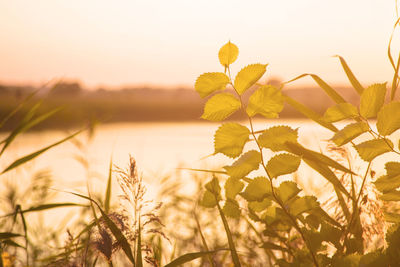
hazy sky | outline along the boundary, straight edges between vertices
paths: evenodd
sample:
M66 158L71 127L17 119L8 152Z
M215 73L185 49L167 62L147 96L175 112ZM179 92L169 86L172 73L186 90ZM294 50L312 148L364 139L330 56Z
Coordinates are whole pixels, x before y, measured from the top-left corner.
M392 72L386 54L388 40L395 20L395 0L337 0L333 1L311 0L266 0L262 1L210 0L191 1L187 0L67 0L0 0L0 82L13 83L43 83L53 78L80 79L86 87L115 86L131 84L182 85L192 85L199 74L211 71L221 71L217 56L219 48L229 40L238 45L240 51L238 60L231 68L236 73L243 65L258 62L269 63L267 78L272 75L287 80L306 72L316 73L331 83L348 83L337 59L331 56L338 54L344 57L359 79L366 85L373 82L390 81ZM306 79L300 83L312 83Z

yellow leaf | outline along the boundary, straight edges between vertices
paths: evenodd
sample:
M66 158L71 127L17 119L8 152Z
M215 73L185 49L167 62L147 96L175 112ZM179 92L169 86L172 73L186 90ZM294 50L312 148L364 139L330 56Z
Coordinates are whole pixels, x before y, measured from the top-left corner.
M391 134L400 128L400 102L391 102L383 107L378 113L376 127L377 125L378 132L382 135L386 136Z
M247 200L250 201L262 201L263 199L271 194L271 187L270 182L267 178L263 177L256 177L250 182L243 193L240 194Z
M374 84L365 89L361 95L360 104L360 114L365 118L370 118L375 117L383 105L384 103L386 92L386 83L382 83L384 84Z
M221 47L218 54L219 60L222 66L223 66L226 68L236 60L238 56L239 50L237 46L229 41L228 43Z
M238 202L232 199L228 199L225 203L224 208L223 206L223 211L226 216L233 218L239 218L240 216L240 211Z
M294 155L288 154L278 154L280 155L276 155L269 160L266 167L271 178L275 178L281 175L283 175L295 172L298 168L300 164L301 160L300 157Z
M294 197L301 191L297 186L297 184L291 181L286 181L282 182L277 190L277 193L279 197L282 201L284 203L288 202L290 200Z
M354 118L358 116L358 111L356 107L349 103L340 103L327 109L323 117L325 121L330 122L335 122L340 121L345 119Z
M240 179L235 179L231 177L226 181L225 186L225 194L227 199L235 199L236 195L240 193L244 187L244 183L239 180Z
M211 94L216 91L225 89L227 84L229 83L229 79L227 75L223 73L219 72L215 72L211 73L205 73L199 76L196 81L195 84L195 89L199 94L202 98L203 98Z
M393 143L388 139L375 139L367 141L355 146L356 149L359 155L363 160L368 162L373 160L376 157L380 155L391 151L391 148L393 148Z
M240 179L244 177L250 173L250 172L259 168L259 165L261 161L261 155L258 151L254 150L252 150L245 153L236 161L230 166L225 166L224 168L227 172L227 173L230 177Z
M258 141L261 146L265 148L267 148L275 152L286 150L287 150L287 146L284 144L287 142L291 142L296 143L298 135L297 130L292 129L288 126L274 126L266 130L259 136Z
M219 127L214 136L214 142L215 154L222 153L227 156L234 158L238 156L242 153L244 146L249 139L250 132L248 128L237 123L230 122L224 124Z
M241 95L248 89L253 85L263 76L266 71L267 64L252 64L247 66L240 70L238 74L236 75L234 83L234 86L238 94Z
M253 116L257 114L260 114L267 118L277 118L280 111L282 111L284 101L280 90L279 90L273 86L269 85L264 85L259 88L250 96L248 105L246 111L249 116Z
M241 104L239 100L233 95L229 93L220 93L210 98L205 105L204 110L202 117L204 119L212 121L219 121L224 120L240 108Z
M335 134L331 140L338 146L341 146L351 141L363 133L368 131L369 129L368 125L364 122L356 122L358 123L353 123L346 126L341 130L335 133Z

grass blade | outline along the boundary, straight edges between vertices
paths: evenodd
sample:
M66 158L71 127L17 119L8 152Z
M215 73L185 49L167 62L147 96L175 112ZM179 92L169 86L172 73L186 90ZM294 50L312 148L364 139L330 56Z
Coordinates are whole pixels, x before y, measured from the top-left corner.
M71 203L67 202L65 203L56 203L44 204L36 206L34 206L24 210L21 210L22 213L26 213L30 212L41 211L55 208L66 207L77 206L86 207L88 206L76 203ZM15 213L11 213L1 216L0 218L2 218L10 216L14 216L14 215L19 212L13 212Z
M202 252L188 253L181 256L175 259L169 263L164 266L165 267L177 267L196 259L202 257L209 255L214 254L221 250L227 250L225 249L218 249L220 250L208 251Z
M139 225L138 232L137 249L136 260L137 264L136 267L143 267L142 257L141 240L141 228L140 215L139 217Z
M9 239L15 237L20 237L21 235L16 233L8 232L0 232L0 240L5 239Z
M21 158L15 161L4 170L1 174L3 174L19 166L20 165L25 163L35 158L41 154L54 147L69 140L70 139L81 133L84 130L79 130L79 131L55 143L37 151Z
M350 82L359 95L361 95L364 90L363 86L360 83L356 78L351 70L344 59L340 56L336 55L335 57L338 57L340 60L342 66Z
M111 157L109 167L108 175L108 179L106 191L105 198L105 205L104 203L105 212L108 213L110 208L111 195L112 185L112 168L113 160L111 155Z

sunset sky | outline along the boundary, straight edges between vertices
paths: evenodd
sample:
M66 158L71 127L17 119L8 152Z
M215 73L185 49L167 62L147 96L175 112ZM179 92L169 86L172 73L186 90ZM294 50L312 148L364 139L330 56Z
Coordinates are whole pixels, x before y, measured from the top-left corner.
M128 0L124 1L94 0L36 0L0 0L0 83L39 84L57 78L82 81L84 86L95 88L99 86L117 87L123 85L149 85L172 86L179 85L192 86L197 76L204 72L223 70L218 61L217 54L220 47L229 40L238 45L240 51L238 60L231 68L236 73L243 65L258 62L269 63L268 76L278 76L285 81L305 72L317 74L332 84L348 83L337 59L331 56L338 54L344 57L356 75L364 84L389 81L392 73L386 54L388 41L395 21L395 0L340 0L332 1L310 0L262 0L258 1L216 0L191 1L185 0ZM311 80L306 79L296 84L310 84ZM399 41L394 48L400 49Z

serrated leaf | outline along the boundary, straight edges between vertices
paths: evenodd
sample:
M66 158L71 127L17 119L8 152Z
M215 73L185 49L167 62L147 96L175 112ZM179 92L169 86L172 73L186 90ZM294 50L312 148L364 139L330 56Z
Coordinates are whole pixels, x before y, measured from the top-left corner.
M246 111L249 116L251 117L257 114L261 114L263 116L267 118L277 118L279 113L282 111L284 102L282 96L281 91L273 86L269 85L264 85L259 88L250 96L248 104Z
M221 190L221 188L219 184L218 179L216 177L212 177L214 178L209 182L205 184L205 186L206 190L216 195L219 195Z
M212 97L207 101L205 105L203 114L201 118L211 121L221 121L225 119L231 115L241 107L240 101L233 95L229 93L221 93Z
M255 212L261 212L268 208L272 203L270 199L266 198L265 198L261 201L248 201L248 208Z
M378 178L374 183L376 187L379 191L384 193L398 188L400 185L400 173L399 175L392 177L387 176L389 175L384 175Z
M250 173L252 171L258 169L261 161L261 155L258 151L254 150L252 150L245 153L236 161L230 166L225 166L224 168L227 172L228 175L233 178L239 179L244 177Z
M277 190L277 194L282 201L284 203L285 203L290 200L295 196L301 191L297 186L297 184L291 181L285 181L281 183Z
M297 129L295 130L288 126L275 126L266 130L258 137L258 141L261 146L269 149L275 152L287 150L286 142L290 142L295 143L297 142L298 134Z
M330 122L335 122L340 121L346 119L358 117L358 111L356 107L350 103L340 103L336 105L328 108L325 113L323 117L325 121Z
M292 215L297 216L303 213L311 210L315 208L319 207L316 197L312 196L306 196L299 198L294 201L291 203L290 204L289 210Z
M395 162L391 161L393 162L387 162L385 165L385 169L387 173L387 176L390 178L394 176L400 175L400 162Z
M364 89L363 87L356 78L349 67L346 62L341 56L337 56L340 60L342 66L347 76L353 87L358 93L360 95L363 93Z
M292 173L296 171L300 165L301 159L300 157L290 154L278 154L280 155L276 155L269 160L266 167L271 178L275 178L281 175L284 175Z
M369 140L355 146L355 148L357 151L359 155L363 160L368 162L373 160L376 157L380 155L391 151L391 149L389 146L393 147L393 145L391 141L387 139L375 139L373 140Z
M383 193L380 197L381 200L386 201L400 201L400 191L395 190L391 190L393 191L390 191Z
M216 196L209 191L205 191L203 196L200 202L200 205L205 206L203 207L213 208L217 205Z
M240 194L247 200L250 201L261 201L266 197L271 194L271 187L270 182L267 178L263 177L256 177L250 182L243 193Z
M229 199L235 199L236 195L240 193L243 189L245 184L238 179L237 179L230 177L229 177L226 182L225 185L225 190L226 198Z
M196 81L195 84L195 89L199 94L202 98L206 97L214 92L225 89L227 84L229 83L229 79L227 75L223 73L219 72L213 72L211 73L205 73L199 76Z
M237 46L229 41L228 43L221 47L218 54L219 60L222 66L223 66L226 68L231 64L236 61L236 60L238 56L239 50Z
M223 206L223 211L226 216L233 218L239 218L240 216L240 210L238 202L232 199L228 199L225 203L224 208Z
M234 87L238 94L241 95L248 89L253 85L263 76L266 71L267 64L250 64L252 65L248 65L239 71L239 72L236 76L234 82Z
M343 129L335 133L331 140L338 146L341 146L351 141L363 133L368 131L369 127L367 123L363 122L356 122L358 123L354 123L346 125Z
M214 144L215 154L222 153L227 156L233 158L238 157L242 152L244 146L249 139L250 132L248 128L237 123L230 122L224 124L219 127L214 136Z
M374 84L365 89L361 96L360 103L360 114L365 118L370 118L375 117L383 105L384 103L386 92L386 83L382 83L384 84Z
M384 136L392 134L394 132L400 128L400 102L392 102L388 104L382 107L382 109L378 112L376 125L379 133Z

